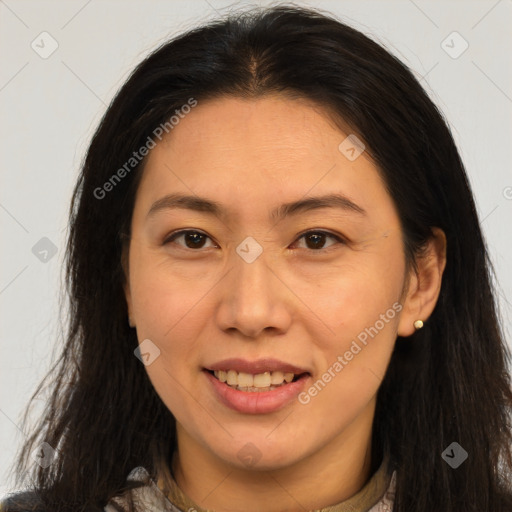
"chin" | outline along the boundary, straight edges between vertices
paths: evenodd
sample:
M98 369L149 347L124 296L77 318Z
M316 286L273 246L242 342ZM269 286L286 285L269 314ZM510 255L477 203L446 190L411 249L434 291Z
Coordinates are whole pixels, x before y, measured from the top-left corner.
M268 432L261 437L255 436L245 436L234 441L228 446L224 446L218 451L216 451L217 455L222 458L229 464L234 466L241 470L267 471L272 470L278 470L292 465L302 459L304 454L297 451L296 443L286 443L284 439L277 438L271 441L268 438Z

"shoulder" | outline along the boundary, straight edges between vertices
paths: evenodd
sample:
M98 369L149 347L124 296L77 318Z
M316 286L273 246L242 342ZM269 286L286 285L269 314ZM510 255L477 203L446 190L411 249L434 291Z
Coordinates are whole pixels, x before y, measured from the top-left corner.
M2 498L0 502L0 512L47 512L37 492L33 491L23 491L14 493Z
M0 499L0 512L55 512L54 507L45 506L38 492L31 490L12 493ZM96 512L103 510L96 507L90 509L90 510ZM104 509L107 510L112 510L117 512L118 509Z

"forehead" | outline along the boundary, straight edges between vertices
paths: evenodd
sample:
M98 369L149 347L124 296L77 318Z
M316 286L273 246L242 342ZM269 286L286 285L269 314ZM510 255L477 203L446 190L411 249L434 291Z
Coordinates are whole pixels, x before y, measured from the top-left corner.
M200 102L181 117L173 116L176 124L149 153L146 167L151 168L172 160L175 166L186 167L189 175L197 169L202 169L201 179L210 179L225 171L232 178L249 173L268 178L276 170L278 176L297 179L304 171L325 172L335 164L339 167L375 167L365 150L357 163L344 158L340 160L340 144L352 133L348 125L342 129L335 125L325 108L309 100L281 95L270 95L255 99L247 99L235 97L221 97Z
M256 99L226 97L200 102L184 116L149 154L140 186L147 206L168 193L185 192L218 199L220 203L238 205L248 210L251 203L253 212L258 204L292 201L307 196L341 193L357 202L364 209L369 201L388 200L377 168L365 151L356 159L350 159L340 150L350 133L349 127L346 132L336 126L323 108L311 101L275 95Z
M288 158L292 157L291 152L297 153L297 158L315 148L337 148L342 131L333 124L326 109L310 100L279 95L269 95L255 99L247 99L235 97L222 97L201 102L180 120L164 140L164 145L188 147L194 146L198 149L205 145L214 145L217 151L242 150L246 153L260 154L269 151L287 153Z

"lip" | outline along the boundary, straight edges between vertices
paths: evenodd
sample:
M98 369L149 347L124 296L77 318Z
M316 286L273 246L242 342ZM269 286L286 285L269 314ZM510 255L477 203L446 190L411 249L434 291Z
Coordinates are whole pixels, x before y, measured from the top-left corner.
M302 375L298 380L283 385L273 390L258 392L246 392L235 389L222 382L206 369L203 372L209 381L212 388L218 400L226 406L238 412L248 414L267 414L281 409L294 400L304 388L311 377L309 373Z
M232 370L237 371L238 373L242 372L255 375L269 371L280 371L284 373L294 373L295 375L299 375L303 373L311 373L308 369L302 368L296 366L276 359L270 358L259 359L254 361L250 361L239 358L232 358L230 359L226 359L205 367L208 370L214 371L219 370L227 371Z

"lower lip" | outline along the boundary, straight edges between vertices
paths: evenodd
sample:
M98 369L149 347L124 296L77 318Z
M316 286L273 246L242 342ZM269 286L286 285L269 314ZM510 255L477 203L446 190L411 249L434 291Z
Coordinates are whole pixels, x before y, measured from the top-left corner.
M228 407L239 412L249 414L262 414L274 412L282 408L293 400L301 391L310 377L307 373L294 382L287 383L273 390L258 392L246 392L235 389L220 381L208 371L204 369L204 372L211 383L215 393L220 401Z

